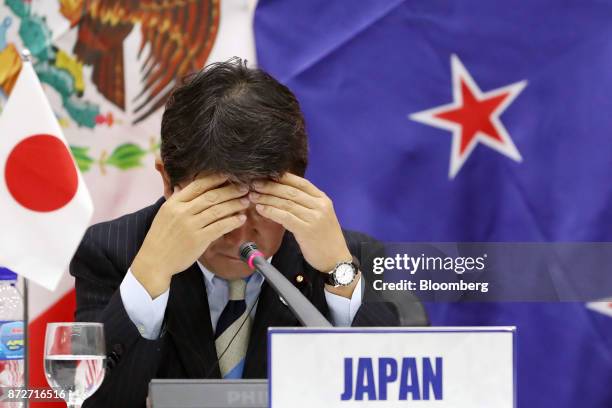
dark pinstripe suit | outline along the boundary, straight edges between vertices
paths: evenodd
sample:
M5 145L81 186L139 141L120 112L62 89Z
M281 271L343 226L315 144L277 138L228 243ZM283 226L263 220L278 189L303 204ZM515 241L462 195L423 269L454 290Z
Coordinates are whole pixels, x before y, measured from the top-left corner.
M101 388L85 403L84 407L124 408L144 406L149 381L154 378L219 378L220 374L216 362L216 354L203 275L195 263L187 270L173 277L161 337L157 340L148 340L142 337L128 316L122 302L119 287L145 237L154 217L165 200L161 199L153 205L115 220L98 224L89 228L70 265L70 272L76 279L77 308L76 321L96 321L104 323L110 369ZM264 281L253 323L244 371L244 378L265 378L267 373L267 328L271 326L298 326L299 322ZM302 291L320 311L329 316L321 275L305 262L291 233L286 233L280 248L273 258L273 264ZM375 301L375 295L364 285L363 303L353 322L353 326L381 326L396 325L398 321L391 307ZM352 254L360 258L362 242L373 242L371 238L354 232L344 232ZM298 284L294 277L301 273L306 279Z

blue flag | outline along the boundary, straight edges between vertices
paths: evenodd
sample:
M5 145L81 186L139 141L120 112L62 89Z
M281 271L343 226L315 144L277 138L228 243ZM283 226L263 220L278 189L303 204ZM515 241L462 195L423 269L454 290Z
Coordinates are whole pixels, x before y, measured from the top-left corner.
M340 221L345 227L360 230L386 241L612 241L612 142L612 3L601 1L408 1L392 0L328 1L260 1L254 17L258 64L295 91L306 117L311 151L308 178L333 198ZM518 329L518 407L612 407L612 318L578 303L483 303L479 304L432 304L427 306L433 325L516 325Z

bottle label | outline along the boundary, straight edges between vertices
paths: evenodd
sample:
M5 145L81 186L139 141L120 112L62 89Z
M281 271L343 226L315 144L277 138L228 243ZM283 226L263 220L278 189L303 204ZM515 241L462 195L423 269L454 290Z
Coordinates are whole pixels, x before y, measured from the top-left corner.
M24 359L24 328L23 321L0 321L0 360L5 360Z

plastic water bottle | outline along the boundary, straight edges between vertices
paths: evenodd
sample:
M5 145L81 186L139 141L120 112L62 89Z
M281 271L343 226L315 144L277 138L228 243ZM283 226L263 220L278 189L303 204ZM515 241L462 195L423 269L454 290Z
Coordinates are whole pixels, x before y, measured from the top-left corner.
M17 280L17 275L6 268L0 268L0 387L20 387L24 386L24 346L23 299L16 286ZM17 403L0 403L2 406L11 407L19 407L23 404Z

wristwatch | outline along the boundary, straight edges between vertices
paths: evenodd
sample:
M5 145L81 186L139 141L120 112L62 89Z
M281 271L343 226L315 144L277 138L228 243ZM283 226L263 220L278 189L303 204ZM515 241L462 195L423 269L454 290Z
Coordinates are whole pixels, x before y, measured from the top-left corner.
M337 263L334 269L327 273L324 279L326 284L336 287L349 286L355 279L358 273L359 269L359 261L354 255L352 261L348 261L342 262Z

